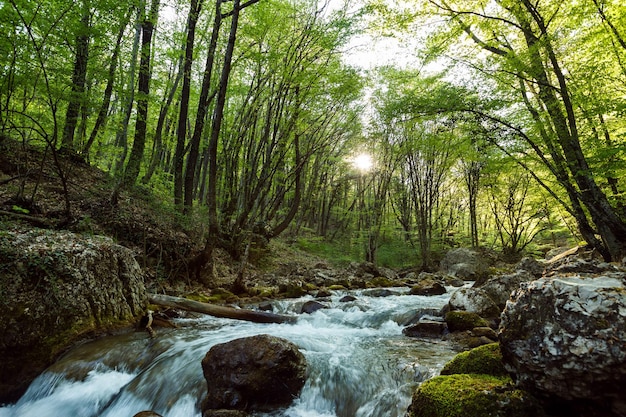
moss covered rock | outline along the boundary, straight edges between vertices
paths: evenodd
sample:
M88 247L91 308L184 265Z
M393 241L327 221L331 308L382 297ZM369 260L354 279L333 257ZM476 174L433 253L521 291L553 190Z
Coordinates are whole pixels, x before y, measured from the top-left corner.
M451 331L458 331L471 330L476 327L484 327L490 324L484 319L476 313L465 311L449 311L445 316L445 320L448 325L448 329Z
M503 377L508 376L508 372L506 371L502 362L502 355L498 343L490 343L456 355L452 360L445 365L441 372L441 375L462 374L483 374Z
M35 377L54 361L56 356L75 341L105 330L129 324L142 314L147 303L143 274L131 250L115 244L111 239L95 236L85 236L63 231L33 229L29 230L7 230L0 234L0 320L0 403L17 399Z
M539 417L545 415L535 398L526 392L511 386L509 377L501 377L473 374L455 374L436 377L424 382L413 394L412 402L407 411L406 417L482 417L486 416L497 417Z

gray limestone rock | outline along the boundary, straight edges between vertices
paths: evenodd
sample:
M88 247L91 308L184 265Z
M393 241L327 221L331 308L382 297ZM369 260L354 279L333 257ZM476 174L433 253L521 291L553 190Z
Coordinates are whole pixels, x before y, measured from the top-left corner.
M499 335L505 366L514 376L520 386L539 395L556 398L566 401L585 401L603 407L608 404L615 415L625 416L626 398L623 393L626 377L626 273L618 272L595 277L586 277L578 275L544 278L524 284L516 291L503 312Z

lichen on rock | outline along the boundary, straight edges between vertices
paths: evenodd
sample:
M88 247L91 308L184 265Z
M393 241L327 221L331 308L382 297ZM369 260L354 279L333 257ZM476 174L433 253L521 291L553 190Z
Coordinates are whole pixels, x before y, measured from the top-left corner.
M146 303L146 296L142 272L131 251L104 237L80 235L65 231L35 230L26 231L14 230L4 231L0 236L0 256L3 261L0 270L0 355L3 359L0 365L0 402L15 399L38 373L51 364L55 356L81 335L128 323L141 314Z
M626 382L626 280L626 272L610 272L599 276L557 275L540 279L524 285L516 292L503 312L499 335L505 365L514 376L520 386L552 400L580 402L584 401L592 403L592 407L609 407L617 415L626 415L626 401L623 395L623 387ZM613 415L607 410L604 415Z

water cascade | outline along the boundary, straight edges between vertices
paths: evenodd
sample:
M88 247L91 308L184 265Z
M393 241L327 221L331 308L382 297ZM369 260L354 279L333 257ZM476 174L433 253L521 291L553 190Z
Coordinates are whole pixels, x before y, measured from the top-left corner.
M308 361L308 377L302 393L288 409L270 414L256 413L254 417L402 417L410 401L412 390L418 383L436 374L455 353L448 341L413 339L402 335L403 325L415 315L439 310L448 300L449 294L430 297L407 295L408 289L393 289L394 295L374 298L367 290L350 292L357 300L343 303L338 300L348 292L336 292L325 302L330 308L300 315L296 324L259 324L205 316L191 319L178 319L176 329L159 328L157 337L151 340L144 331L106 337L74 348L35 380L18 403L0 407L0 417L59 416L82 417L130 417L141 410L153 410L166 417L201 417L200 402L206 390L200 362L211 346L238 338L260 334L269 334L287 339L298 345ZM275 301L274 311L283 314L297 314L303 303L311 298Z

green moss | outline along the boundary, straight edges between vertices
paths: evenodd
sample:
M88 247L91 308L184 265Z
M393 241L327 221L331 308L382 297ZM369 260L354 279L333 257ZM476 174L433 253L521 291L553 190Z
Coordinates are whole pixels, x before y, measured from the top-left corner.
M330 287L327 288L332 291L342 290L346 290L346 287L342 285L336 284L328 286Z
M394 286L395 282L383 276L379 276L370 280L368 284L369 284L373 287L390 287Z
M497 417L538 417L544 415L543 411L534 398L526 392L515 388L511 385L509 377L497 377L485 375L469 374L456 374L452 375L435 377L425 382L414 392L411 406L408 410L407 417L482 417L486 416Z
M288 298L298 298L303 296L307 293L306 289L299 285L291 284L283 288L284 296Z
M476 327L488 327L489 323L484 319L475 313L464 311L451 311L445 314L445 320L447 324L450 331L459 331L470 330Z
M493 343L481 346L457 355L442 368L441 375L462 374L483 374L495 376L507 376L508 374L502 363L502 355L498 343Z

